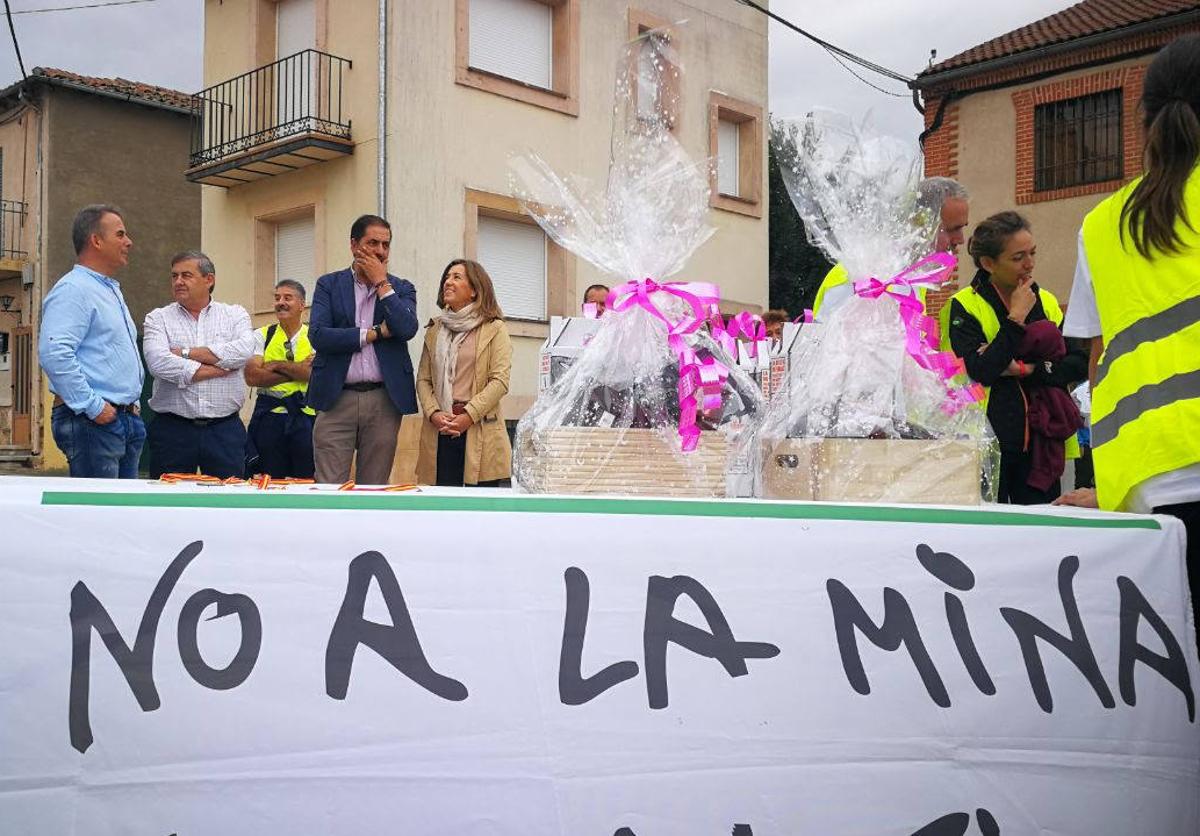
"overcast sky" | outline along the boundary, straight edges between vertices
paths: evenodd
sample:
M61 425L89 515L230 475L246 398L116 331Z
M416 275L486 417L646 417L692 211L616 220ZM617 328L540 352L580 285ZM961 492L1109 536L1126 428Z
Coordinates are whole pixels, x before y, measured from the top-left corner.
M195 92L201 85L203 0L154 0L135 4L50 13L16 14L14 20L26 68L50 66L96 76L117 76ZM1002 3L957 4L941 0L772 0L771 9L826 40L904 74L913 75L927 65L931 48L942 59L1071 5L1067 0L1006 0ZM819 47L776 23L770 25L770 110L778 116L799 116L814 107L831 107L859 117L870 111L879 126L899 136L915 136L923 127L906 88L899 83L868 76L872 82L902 96L896 97L877 92L851 76ZM0 27L0 87L19 79L17 62L5 29ZM9 0L13 11L98 2L104 0Z

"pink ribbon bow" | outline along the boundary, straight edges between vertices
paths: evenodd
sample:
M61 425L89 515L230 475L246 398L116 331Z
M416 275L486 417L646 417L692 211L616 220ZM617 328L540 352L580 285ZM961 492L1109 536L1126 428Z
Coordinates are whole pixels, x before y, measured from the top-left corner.
M727 321L723 319L718 306L712 305L709 316L710 330L715 341L724 349L731 359L737 362L739 355L737 341L740 336L750 342L749 353L751 357L757 358L760 351L769 351L769 340L767 336L765 323L759 315L746 311L741 312L733 316Z
M958 261L951 253L938 252L925 257L886 281L874 277L853 283L854 293L865 298L877 298L886 294L897 301L901 319L906 331L906 351L920 367L936 373L946 387L947 396L941 407L945 413L953 415L966 406L983 400L983 388L977 384L954 385L949 382L958 375L965 374L965 366L962 360L951 352L941 351L938 323L924 313L924 304L916 291L920 288L938 288L949 278Z
M605 307L616 314L636 306L642 308L667 325L668 345L679 362L678 396L680 409L679 432L683 452L691 452L698 446L700 434L696 416L702 404L705 411L720 410L722 403L722 390L729 373L729 368L711 356L702 360L684 337L698 330L706 318L706 313L719 303L719 289L714 284L693 282L671 282L661 283L647 279L627 282L610 290ZM666 293L684 301L693 312L673 322L650 298L653 293Z

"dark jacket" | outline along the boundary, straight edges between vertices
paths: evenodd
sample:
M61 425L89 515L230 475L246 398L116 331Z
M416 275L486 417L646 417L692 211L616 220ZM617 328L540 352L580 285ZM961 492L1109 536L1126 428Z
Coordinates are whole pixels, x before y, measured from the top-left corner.
M1028 451L1029 431L1027 413L1028 396L1038 387L1052 386L1062 389L1087 378L1088 354L1078 349L1069 349L1061 360L1032 363L1034 372L1023 379L1003 376L1011 361L1020 358L1019 350L1025 334L1025 327L1008 319L1007 309L991 283L989 274L981 269L973 279L972 286L994 310L1000 323L1000 331L981 354L979 348L988 341L979 322L956 300L950 301L949 336L952 350L963 359L971 379L990 387L988 417L1003 453L1022 453ZM1039 294L1025 324L1047 320Z
M309 325L309 339L316 353L308 386L308 404L319 411L327 411L333 407L341 396L352 355L360 350L360 330L356 323L353 274L350 268L319 277L313 296ZM388 274L388 281L396 292L383 299L376 299L373 324L387 323L392 338L377 340L373 343L386 390L392 403L402 415L417 412L413 368L406 343L417 334L416 291L410 282Z

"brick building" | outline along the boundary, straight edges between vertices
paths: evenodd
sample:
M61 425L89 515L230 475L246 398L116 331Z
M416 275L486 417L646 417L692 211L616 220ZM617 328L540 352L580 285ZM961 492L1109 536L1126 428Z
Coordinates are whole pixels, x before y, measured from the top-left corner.
M1142 138L1138 108L1144 71L1158 49L1183 33L1200 31L1200 0L1084 0L1069 8L974 47L926 69L912 84L924 105L925 174L955 177L972 191L971 222L1012 207L1030 219L1038 248L1037 281L1067 303L1073 276L1078 229L1085 214L1104 197L1142 172ZM934 295L934 310L957 288L948 288ZM960 271L964 280L974 271L969 262Z

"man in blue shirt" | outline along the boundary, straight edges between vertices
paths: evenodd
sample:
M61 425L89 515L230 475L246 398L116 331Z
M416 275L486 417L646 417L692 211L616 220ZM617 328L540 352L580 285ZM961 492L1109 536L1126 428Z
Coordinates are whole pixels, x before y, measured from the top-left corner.
M136 479L138 461L146 435L138 403L143 385L143 370L136 342L136 330L119 285L112 275L127 264L132 241L126 232L121 211L112 205L91 205L79 210L73 224L72 237L78 263L57 282L44 301L39 339L39 360L55 396L51 419L53 438L68 459L71 477Z

